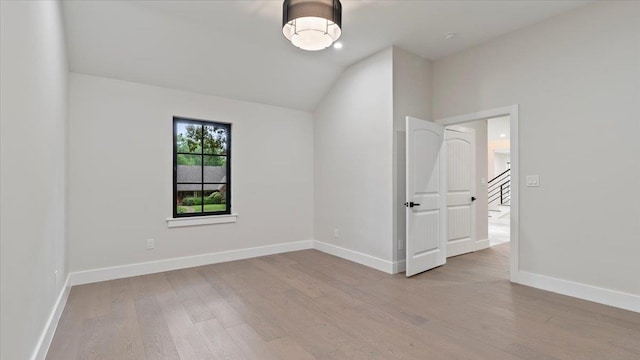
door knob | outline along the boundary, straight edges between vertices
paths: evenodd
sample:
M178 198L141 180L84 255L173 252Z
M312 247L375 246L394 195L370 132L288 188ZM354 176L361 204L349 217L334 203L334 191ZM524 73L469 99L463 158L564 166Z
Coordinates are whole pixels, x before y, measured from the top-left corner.
M473 197L472 195L471 200L472 202L476 200L476 197Z
M410 202L406 202L403 204L407 207L413 208L415 206L420 206L420 204L418 203Z

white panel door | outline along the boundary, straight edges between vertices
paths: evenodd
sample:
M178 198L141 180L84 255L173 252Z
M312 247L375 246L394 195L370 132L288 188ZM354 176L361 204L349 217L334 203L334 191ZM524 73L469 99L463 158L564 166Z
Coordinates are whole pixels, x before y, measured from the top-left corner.
M406 277L411 276L444 264L446 260L446 165L444 133L444 126L427 121L406 117L406 262Z
M447 257L454 256L475 251L475 224L476 220L475 205L475 130L456 126L446 128L445 134L447 154Z

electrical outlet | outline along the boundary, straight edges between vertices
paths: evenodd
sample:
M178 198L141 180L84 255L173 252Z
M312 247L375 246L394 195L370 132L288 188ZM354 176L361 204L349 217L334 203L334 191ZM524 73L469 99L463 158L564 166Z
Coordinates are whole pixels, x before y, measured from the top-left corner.
M154 249L154 239L147 239L147 250L150 250Z
M334 238L338 239L340 237L340 233L338 228L334 228Z

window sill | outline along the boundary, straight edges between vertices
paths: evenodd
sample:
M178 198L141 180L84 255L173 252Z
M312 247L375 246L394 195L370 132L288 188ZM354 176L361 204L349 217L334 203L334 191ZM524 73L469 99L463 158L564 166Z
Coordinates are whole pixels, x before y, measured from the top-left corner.
M219 215L196 217L174 218L166 218L168 228L181 227L195 226L204 225L218 224L229 223L235 223L237 220L238 214L232 214L228 215Z

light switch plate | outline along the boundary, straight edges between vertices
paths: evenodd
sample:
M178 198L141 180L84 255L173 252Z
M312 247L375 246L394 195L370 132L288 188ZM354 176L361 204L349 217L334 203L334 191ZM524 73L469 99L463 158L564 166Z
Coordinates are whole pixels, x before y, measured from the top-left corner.
M526 178L526 183L527 187L539 187L540 185L539 179L539 175L527 175Z

